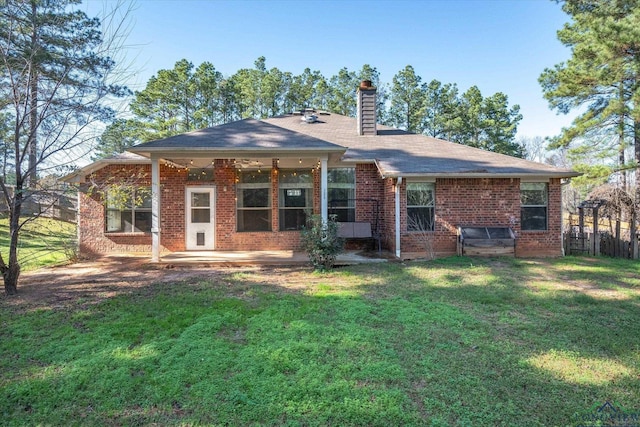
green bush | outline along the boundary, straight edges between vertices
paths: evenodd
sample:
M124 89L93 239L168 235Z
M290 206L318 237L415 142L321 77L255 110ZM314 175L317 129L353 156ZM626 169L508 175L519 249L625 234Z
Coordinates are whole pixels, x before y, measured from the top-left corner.
M303 246L309 257L312 264L316 270L325 271L333 268L337 255L344 250L344 240L338 236L338 230L339 226L334 216L330 216L329 221L325 224L320 215L313 215L308 221L307 226L303 228L301 234Z

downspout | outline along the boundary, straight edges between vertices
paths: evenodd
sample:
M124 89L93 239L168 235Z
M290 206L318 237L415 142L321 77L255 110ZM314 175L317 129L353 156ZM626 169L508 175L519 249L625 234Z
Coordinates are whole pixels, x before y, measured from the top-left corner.
M400 193L401 185L403 180L401 176L399 176L396 181L395 190L395 253L396 257L401 258L401 236L400 205Z
M561 252L562 256L566 256L565 250L565 246L564 235L565 237L564 228L564 206L563 202L564 196L564 187L571 183L570 178L564 182L560 181L560 203L561 225L560 230Z

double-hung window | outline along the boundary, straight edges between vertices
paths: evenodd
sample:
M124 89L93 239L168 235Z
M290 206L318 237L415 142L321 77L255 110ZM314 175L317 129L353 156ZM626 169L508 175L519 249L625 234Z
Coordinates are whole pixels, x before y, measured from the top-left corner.
M114 188L107 191L106 204L106 232L150 232L152 215L151 208L151 192L149 187L140 187L136 189L130 189Z
M329 215L335 215L338 222L355 222L355 189L356 185L355 178L355 168L337 168L328 170L328 187Z
M520 188L521 210L521 230L547 230L548 194L548 188L546 183L521 183Z
M290 230L299 230L306 225L307 216L311 213L313 202L313 176L309 169L299 170L290 170L282 169L279 175L279 226L281 231Z
M433 231L435 223L434 183L414 182L416 183L407 183L406 191L407 199L407 231Z
M263 170L261 171L243 171L239 173L239 178L237 186L237 232L263 231L272 231L271 218L271 172Z

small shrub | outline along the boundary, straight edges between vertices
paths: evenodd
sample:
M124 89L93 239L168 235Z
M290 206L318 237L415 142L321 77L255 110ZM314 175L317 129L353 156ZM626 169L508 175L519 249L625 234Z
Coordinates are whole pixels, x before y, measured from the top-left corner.
M331 216L325 224L320 215L313 215L308 221L307 226L303 228L301 234L303 246L309 257L312 264L316 270L325 271L333 268L337 255L344 250L344 240L338 236L338 230L339 226L336 221L335 216Z

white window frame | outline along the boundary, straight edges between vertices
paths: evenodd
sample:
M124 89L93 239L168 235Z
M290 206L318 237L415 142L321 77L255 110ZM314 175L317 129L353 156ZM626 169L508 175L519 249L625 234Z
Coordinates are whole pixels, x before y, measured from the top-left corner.
M406 187L406 214L407 222L406 227L408 232L429 232L435 230L435 184L432 182L407 182ZM418 226L421 224L413 224L411 220L409 210L412 209L428 209L431 213L430 225L429 229L423 229ZM418 204L410 205L409 202L410 199L409 194L410 191L417 191L412 189L412 187L423 187L427 189L431 192L430 201L422 204Z

